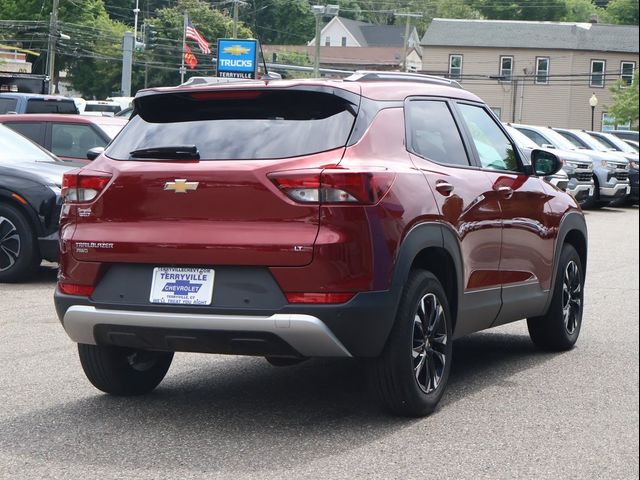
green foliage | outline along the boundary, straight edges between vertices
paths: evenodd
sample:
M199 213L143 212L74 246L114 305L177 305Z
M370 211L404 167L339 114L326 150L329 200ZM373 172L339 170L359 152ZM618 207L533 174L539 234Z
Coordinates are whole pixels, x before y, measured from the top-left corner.
M630 25L638 25L639 21L639 4L638 0L611 0L608 5L602 16L602 21L608 23Z
M632 85L627 85L620 79L616 84L609 89L613 92L614 102L608 109L608 113L613 116L616 124L623 124L629 122L633 125L637 125L639 118L639 73L637 69L634 74Z
M600 19L603 15L604 10L596 5L592 0L566 0L567 12L561 20L568 22L589 22L592 14L597 14Z
M486 18L512 20L510 19L523 20L534 20L557 21L563 18L567 13L567 6L565 0L523 0L507 2L497 2L494 0L474 0L473 4Z

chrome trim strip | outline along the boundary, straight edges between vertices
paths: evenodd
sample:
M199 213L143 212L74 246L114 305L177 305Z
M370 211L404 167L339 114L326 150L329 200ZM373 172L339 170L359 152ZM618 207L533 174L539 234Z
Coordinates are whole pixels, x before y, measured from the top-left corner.
M101 324L140 327L152 327L212 331L221 330L267 332L277 335L303 355L310 357L352 357L349 352L322 321L314 316L302 314L275 314L271 316L190 314L99 309L89 306L74 306L70 307L64 315L63 326L70 338L77 343L96 344L93 332L95 326Z

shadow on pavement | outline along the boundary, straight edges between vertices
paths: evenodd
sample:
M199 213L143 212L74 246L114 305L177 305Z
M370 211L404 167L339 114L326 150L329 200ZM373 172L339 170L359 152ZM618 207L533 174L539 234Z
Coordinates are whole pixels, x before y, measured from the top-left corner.
M382 413L367 390L361 362L345 360L311 360L295 367L275 368L260 358L240 358L222 362L212 357L201 363L206 367L168 377L154 393L143 397L123 399L99 394L25 415L0 423L0 449L5 452L37 458L42 462L105 465L113 464L123 468L152 468L170 470L181 467L200 472L234 469L288 468L345 450L355 449L422 421L428 436L429 420L394 418ZM538 366L554 357L536 351L527 336L481 333L458 341L455 346L455 360L449 387L440 409L452 408L456 401L494 385L509 381L509 377L523 370Z

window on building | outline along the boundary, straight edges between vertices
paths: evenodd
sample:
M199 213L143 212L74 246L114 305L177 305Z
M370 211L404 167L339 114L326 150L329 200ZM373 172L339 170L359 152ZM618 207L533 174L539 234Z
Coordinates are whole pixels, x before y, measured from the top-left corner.
M341 46L346 47L347 45L347 37L342 37L341 40Z
M325 46L329 47L330 45L331 47L331 39L329 36L325 38Z
M590 87L604 87L605 83L605 70L606 62L603 60L592 60L591 64Z
M512 80L513 68L513 56L500 56L500 70L499 74L502 81L509 82Z
M450 55L449 62L449 78L459 80L462 76L462 65L463 59L462 55L456 54L452 54L454 55Z
M621 62L621 66L620 77L623 82L627 85L631 85L633 81L633 77L635 69L635 62Z
M549 57L537 57L536 61L535 84L549 84L549 67L550 61Z
M502 108L500 107L490 107L490 108L496 116L500 119L501 119L502 113Z

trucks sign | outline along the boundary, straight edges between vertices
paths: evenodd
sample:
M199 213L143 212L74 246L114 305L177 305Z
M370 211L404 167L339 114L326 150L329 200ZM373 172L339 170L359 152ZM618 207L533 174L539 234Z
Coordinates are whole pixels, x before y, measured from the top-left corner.
M249 79L255 79L257 71L257 40L222 39L218 39L217 72L217 77Z

